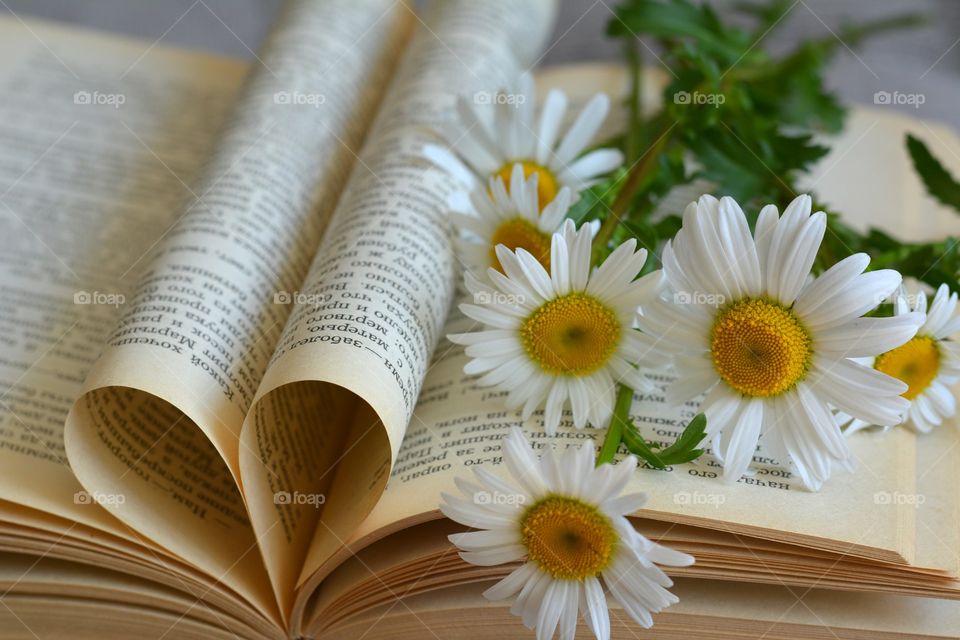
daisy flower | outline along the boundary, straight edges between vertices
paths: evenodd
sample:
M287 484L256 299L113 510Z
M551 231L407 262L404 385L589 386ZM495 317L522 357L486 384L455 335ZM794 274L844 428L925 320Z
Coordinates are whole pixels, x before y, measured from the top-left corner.
M775 206L763 207L752 236L745 215L733 199L704 196L684 211L682 229L663 251L664 273L673 297L645 307L639 325L673 349L677 379L668 389L668 401L681 402L708 392L701 404L715 455L723 461L725 477L735 481L747 470L761 434L775 460L790 460L807 488L818 490L836 464L852 470L852 456L833 415L833 408L878 425L898 424L908 408L907 385L893 377L852 360L884 353L909 341L923 320L922 313L911 312L888 318L861 317L897 288L902 277L892 269L864 273L870 258L865 254L850 255L813 280L809 274L826 228L825 213L811 214L811 198L804 195L795 199L780 217Z
M661 279L659 272L634 280L646 261L646 250L635 251L636 242L632 239L620 246L592 274L590 269L592 232L585 226L578 231L569 219L552 239L549 272L532 254L522 248L513 252L500 245L495 251L503 271L488 269L489 283L466 272L465 283L477 303L460 305L464 314L485 326L481 330L448 336L451 341L466 346L466 353L471 359L464 368L466 374L482 374L478 384L508 391L507 406L512 409L522 408L524 420L540 407L545 407L544 424L548 433L555 433L563 407L569 402L576 428L605 425L612 413L618 381L640 391L653 388L634 366L651 348L647 338L632 328L639 306L658 297Z
M536 173L525 179L523 166L515 164L509 178L509 189L500 176L490 177L488 189L476 188L470 196L476 216L455 212L450 214L453 223L471 234L465 239L458 239L457 248L468 268L484 274L489 267L504 271L494 250L500 244L512 251L522 248L536 258L545 268L549 269L552 234L560 228L570 206L570 190L565 186L541 212L537 187L539 177Z
M521 164L525 176L538 175L537 189L541 207L551 202L563 187L569 187L574 199L601 176L619 167L623 161L622 153L615 149L597 149L580 156L593 139L609 112L609 100L605 94L597 94L590 100L561 139L560 130L567 108L567 98L562 91L554 89L546 96L538 120L535 114L535 92L532 76L526 74L521 77L515 90L502 92L488 100L477 100L478 93L471 97L461 96L457 103L458 122L446 124L442 132L453 151L484 182L497 174L508 184L515 164ZM444 166L449 166L454 159L432 150L428 155Z
M903 381L909 388L901 395L912 402L906 419L918 432L927 433L956 413L956 401L948 386L960 381L960 354L957 343L947 340L960 329L960 316L956 315L958 296L941 284L928 311L926 295L921 290L917 295L915 304L911 310L905 291L901 288L894 302L895 315L901 315L913 312L925 314L925 320L914 337L904 344L877 356L873 364L874 369ZM849 429L854 431L862 425L853 424Z
M588 443L567 449L559 458L550 450L538 461L519 428L514 427L503 441L503 458L514 482L504 480L482 468L473 467L477 484L458 478L456 482L464 497L442 494L441 511L451 520L482 530L451 535L449 540L461 550L460 557L473 565L490 566L520 561L524 564L483 593L491 601L517 596L511 610L530 629L536 628L538 638L552 638L559 624L560 639L573 639L579 613L598 639L605 640L611 635L604 585L629 616L648 629L653 623L652 615L679 600L667 590L673 583L657 565L689 566L695 558L655 543L638 533L625 517L641 508L647 499L644 494L620 495L637 465L632 455L615 466L606 464L594 468L594 448Z

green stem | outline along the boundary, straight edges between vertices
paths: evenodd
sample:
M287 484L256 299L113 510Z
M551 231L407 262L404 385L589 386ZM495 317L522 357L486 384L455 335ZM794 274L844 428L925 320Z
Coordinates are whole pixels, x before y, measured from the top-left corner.
M630 171L623 185L619 191L593 241L594 255L607 246L616 228L621 222L634 197L656 166L656 161L660 153L672 139L668 130L659 135L657 139Z
M613 413L611 417L597 461L597 466L612 462L621 442L624 426L628 418L634 394L633 389L624 385L620 385L618 391Z
M643 67L639 49L635 40L631 39L625 42L626 55L631 79L631 86L627 101L629 117L629 125L628 132L625 138L625 160L628 165L632 165L638 157L645 131L642 120L643 88Z

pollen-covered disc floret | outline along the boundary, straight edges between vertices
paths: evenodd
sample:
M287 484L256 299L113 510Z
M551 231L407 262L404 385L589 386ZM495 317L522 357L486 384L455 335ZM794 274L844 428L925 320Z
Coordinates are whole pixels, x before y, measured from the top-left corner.
M936 339L927 335L921 335L913 338L903 345L878 356L875 361L874 367L878 370L900 380L908 385L908 389L902 395L909 400L914 400L929 387L936 377L940 369L941 352Z
M493 235L489 243L489 253L491 265L499 271L503 271L496 254L496 247L502 245L512 250L523 249L527 251L543 264L545 268L549 268L550 252L550 234L540 230L535 224L518 217L502 223L494 230Z
M621 495L636 469L636 459L630 456L616 465L594 466L594 447L589 443L566 449L561 457L548 449L538 461L521 431L514 426L503 441L503 461L513 480L509 481L482 467L474 467L475 483L457 478L456 484L462 495L442 495L441 511L453 521L480 530L450 535L450 539L461 551L460 556L470 564L486 567L521 561L521 565L483 594L493 601L517 596L511 611L542 638L552 638L559 627L559 638L572 640L580 614L598 640L609 639L610 623L604 586L630 617L646 628L653 624L653 615L678 600L668 589L673 583L657 565L688 566L694 558L653 542L637 532L625 517L643 507L645 496L638 493Z
M570 206L570 189L562 188L545 206L538 193L539 176L535 173L525 179L523 166L516 164L506 179L497 176L490 179L486 187L474 189L470 197L473 209L471 213L451 212L451 222L461 235L457 239L456 248L460 262L476 275L482 275L491 267L503 273L503 268L496 253L496 247L501 245L513 251L524 249L549 270L552 234L560 229Z
M557 375L584 376L594 372L605 365L616 351L623 330L618 315L597 298L581 293L572 293L548 300L524 320L520 329L523 345L529 357L537 363L543 371Z
M559 495L547 495L525 509L520 519L521 543L527 550L529 560L550 576L558 579L579 580L598 575L609 565L618 539L611 520L596 507L576 498Z
M584 153L595 137L609 111L609 100L604 94L596 94L587 104L561 137L561 125L565 119L568 100L562 91L554 89L547 94L538 117L536 113L536 94L532 77L526 73L510 87L503 89L492 100L476 101L476 94L460 97L457 106L457 118L443 125L442 132L453 153L437 146L428 146L425 154L439 165L458 175L472 174L483 186L492 176L500 176L509 187L513 166L519 162L526 176L538 176L537 186L541 206L546 206L563 187L569 187L573 201L579 197L579 193L622 164L623 154L615 149L596 149Z
M881 354L875 358L873 365L876 370L898 379L907 385L902 397L911 401L906 422L919 432L927 433L957 413L956 400L949 388L960 380L960 348L955 340L950 339L960 330L960 317L957 313L957 292L952 293L945 284L938 289L928 311L926 293L918 291L912 306L905 289L901 288L894 299L894 311L897 316L913 312L925 314L925 319L916 336L902 345ZM850 421L845 431L849 434L874 423L860 419Z
M452 334L450 340L466 346L466 353L471 359L464 369L467 374L482 374L478 381L481 386L492 386L507 392L507 407L522 410L524 420L543 407L546 432L554 433L560 423L562 409L569 404L574 425L604 427L611 416L618 381L638 390L650 390L652 385L635 366L653 349L650 340L632 328L640 306L658 297L661 278L659 273L635 279L646 261L646 250L637 251L634 239L618 247L595 271L590 268L592 232L586 225L578 231L569 220L552 238L549 270L528 250L511 251L502 245L496 248L500 269L490 268L484 280L468 272L465 281L474 303L461 305L463 313L483 326L468 333Z
M710 337L710 351L715 366L722 380L742 394L752 396L774 396L793 388L804 376L810 367L812 356L812 341L810 335L793 313L778 303L760 299L745 298L721 310L715 318Z
M864 254L850 255L813 280L809 275L827 225L825 213L811 213L811 199L801 195L780 215L772 204L760 211L753 234L739 205L733 199L705 196L685 209L681 230L665 248L662 256L668 295L643 309L640 328L657 338L672 358L677 378L667 390L668 401L679 403L707 393L700 405L705 414L713 452L723 463L726 478L736 481L750 465L761 434L767 455L785 464L789 461L805 484L816 491L836 467L852 468L851 455L833 412L839 410L872 423L888 425L899 423L909 406L906 383L855 361L894 349L911 339L922 321L921 313L909 312L892 318L862 317L900 285L900 274L890 270L865 271L870 259Z

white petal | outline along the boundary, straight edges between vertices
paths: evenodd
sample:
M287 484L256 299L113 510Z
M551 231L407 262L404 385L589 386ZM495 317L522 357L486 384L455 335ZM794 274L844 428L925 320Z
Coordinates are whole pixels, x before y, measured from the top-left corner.
M594 577L589 577L584 580L584 588L583 592L585 601L584 614L584 619L598 640L609 640L610 634L610 624L606 598L599 580Z
M488 530L475 531L453 534L448 537L451 542L462 550L471 551L495 547L515 545L519 541L519 536L516 530L510 529L492 529Z
M789 256L804 223L809 219L811 207L811 198L806 195L801 195L793 200L787 207L780 219L772 227L766 250L767 255L765 261L765 289L771 297L780 300L781 283L784 279L784 259ZM762 245L758 240L758 246Z
M520 560L526 557L526 548L520 544L508 545L474 551L462 551L458 554L464 561L477 566L495 566Z
M760 269L761 279L761 288L766 289L768 280L767 277L769 266L769 247L771 243L773 235L779 220L778 208L774 205L767 205L760 210L755 226L754 240L756 247Z
M736 482L748 468L753 458L759 438L764 416L764 401L757 399L744 401L734 425L727 428L732 430L727 447L724 452L724 478Z
M551 640L564 609L566 602L566 589L571 586L567 581L559 580L554 580L547 586L536 622L536 634L537 640Z
M544 427L547 434L551 435L555 434L560 422L562 409L568 397L566 380L559 378L554 382L546 401L544 419Z
M647 500L646 494L640 493L622 495L604 502L601 506L605 513L620 515L629 515L637 512L646 504Z
M879 318L874 317L858 318L845 324L815 333L814 351L833 357L845 357L850 358L875 356L902 345L913 337L923 320L922 314L913 312L903 315Z
M946 418L953 417L956 413L956 399L947 387L938 381L934 380L931 385L925 392L929 399L940 415Z
M852 320L877 307L900 282L900 274L891 270L879 270L865 273L856 277L846 286L840 289L817 305L808 305L807 309L801 310L798 303L794 310L809 330L814 331L836 327ZM800 300L808 299L804 290Z
M557 136L558 131L567 108L567 99L564 93L556 89L551 89L547 95L544 101L541 113L537 141L536 162L542 166L548 164Z
M512 329L518 327L520 323L519 319L515 316L511 314L506 314L501 312L491 305L487 306L482 306L471 304L463 304L458 308L467 316L488 326L500 329Z
M727 197L721 199L720 211L725 223L720 227L721 237L729 254L736 257L736 264L740 279L740 288L743 293L750 296L756 296L760 294L762 285L759 259L754 240L750 233L745 215L734 199Z
M577 159L557 176L565 183L577 185L588 185L597 177L608 173L618 168L623 162L623 154L617 149L604 148L591 151Z
M542 495L547 492L547 486L539 470L539 462L519 427L512 427L507 437L501 440L504 459L509 471L515 480L526 489L528 493L535 497Z
M937 292L926 318L924 325L924 331L929 334L936 335L940 333L944 326L954 314L957 304L957 294L950 294L949 289L946 285L941 285Z
M609 100L605 94L597 94L586 105L557 148L550 166L566 167L589 145L605 119L609 108Z
M781 261L779 275L779 285L775 291L769 292L786 306L792 305L799 294L809 274L821 243L826 227L826 214L819 212L809 218L803 226L799 234L788 247L786 254Z
M868 395L859 391L832 370L816 368L808 377L809 383L816 393L832 404L836 408L856 418L882 426L889 426L900 423L903 414L909 407L909 401L899 395Z
M804 317L809 317L823 304L833 299L839 291L845 290L869 265L870 259L866 253L858 253L844 258L826 270L802 291L794 306L795 312Z
M535 565L529 562L516 569L507 576L494 585L483 592L484 597L493 601L509 598L518 592L535 576L536 572Z

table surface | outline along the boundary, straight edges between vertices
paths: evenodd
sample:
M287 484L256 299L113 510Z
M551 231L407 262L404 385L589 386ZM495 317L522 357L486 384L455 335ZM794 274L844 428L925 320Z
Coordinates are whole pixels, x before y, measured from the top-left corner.
M872 104L877 91L923 94L925 103L919 107L892 104L891 108L960 126L960 4L955 0L796 0L778 28L756 44L776 53L801 38L832 36L845 21L856 21L908 11L924 13L930 18L925 26L879 37L854 52L843 46L829 69L828 83L845 101ZM282 0L100 0L0 0L0 11L15 12L19 17L37 16L132 35L159 42L248 58L258 49ZM617 45L604 37L604 28L618 0L561 0L558 21L542 64L621 59ZM723 16L735 0L712 0L717 12ZM644 40L648 62L657 65L654 43Z

